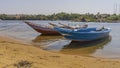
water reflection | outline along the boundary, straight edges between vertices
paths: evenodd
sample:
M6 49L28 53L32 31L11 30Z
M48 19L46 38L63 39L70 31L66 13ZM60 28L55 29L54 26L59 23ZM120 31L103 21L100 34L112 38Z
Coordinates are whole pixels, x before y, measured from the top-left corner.
M64 39L62 36L39 36L41 35L37 36L34 40L32 40L35 45L41 47L45 50L53 51L56 52L54 51L59 52L65 54L80 55L88 56L92 56L92 54L96 53L98 49L103 49L111 40L111 36L108 36L104 38L98 40L87 42L72 42L69 40Z
M44 35L40 35L38 36L34 39L32 41L36 43L42 42L55 41L59 39L63 39L63 37L61 36L52 36Z
M62 48L60 52L66 54L79 55L90 55L94 53L95 52L97 51L95 50L102 49L111 41L111 36L110 36L97 40L89 42L72 42L68 45L64 46L63 50Z
M44 47L48 46L48 45L60 40L65 39L61 36L46 36L48 35L44 36L46 35L40 35L38 36L34 39L31 41L35 44L34 45L42 47Z

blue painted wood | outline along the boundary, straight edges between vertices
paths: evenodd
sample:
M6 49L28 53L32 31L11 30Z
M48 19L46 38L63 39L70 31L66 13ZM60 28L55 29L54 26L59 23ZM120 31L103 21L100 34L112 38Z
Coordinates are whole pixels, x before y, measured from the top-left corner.
M110 28L106 28L97 30L97 28L96 27L92 28L83 28L75 29L71 29L65 28L55 27L54 29L56 30L61 34L67 39L74 41L90 41L98 39L103 38L109 35L109 32L112 30Z

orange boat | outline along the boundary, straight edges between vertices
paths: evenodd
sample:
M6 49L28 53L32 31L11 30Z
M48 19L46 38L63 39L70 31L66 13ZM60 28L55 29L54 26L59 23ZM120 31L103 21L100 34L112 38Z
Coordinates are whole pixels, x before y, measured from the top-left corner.
M26 21L24 21L25 23L31 27L36 31L40 33L42 33L42 35L60 35L60 33L52 28L48 27L44 27L41 25L40 25Z

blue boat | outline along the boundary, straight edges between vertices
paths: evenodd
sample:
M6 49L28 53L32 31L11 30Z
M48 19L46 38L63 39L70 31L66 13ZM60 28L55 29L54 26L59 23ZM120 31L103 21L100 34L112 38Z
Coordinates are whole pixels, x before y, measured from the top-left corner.
M73 29L65 28L55 27L53 28L65 37L65 38L73 41L90 41L99 39L103 38L110 35L109 34L109 32L112 30L109 28L102 28L98 30L96 27L92 28L88 27L90 28L85 28Z

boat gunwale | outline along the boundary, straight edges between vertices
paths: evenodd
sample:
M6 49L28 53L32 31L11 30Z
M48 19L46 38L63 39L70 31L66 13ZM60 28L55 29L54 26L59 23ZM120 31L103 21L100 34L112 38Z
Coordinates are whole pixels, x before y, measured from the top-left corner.
M84 32L80 31L82 32L71 30L70 29L69 33L73 32L71 33L75 33L88 34L92 34L97 33L95 34L100 33L107 33L111 31L111 29L109 28L104 28L107 30L102 30L98 31L100 30L96 31ZM59 33L63 33L60 31L60 32L58 31ZM63 30L63 29L62 28L62 30ZM67 32L67 31L66 30L66 32Z

